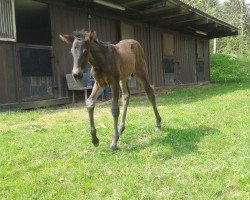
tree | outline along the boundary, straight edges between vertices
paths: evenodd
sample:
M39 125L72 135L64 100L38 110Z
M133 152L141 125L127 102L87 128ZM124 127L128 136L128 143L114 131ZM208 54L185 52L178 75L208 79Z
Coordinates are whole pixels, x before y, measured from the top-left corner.
M219 4L218 0L181 0L185 3L189 4L189 5L205 12L211 15L216 16L218 12Z
M250 47L250 10L249 5L247 5L245 0L231 0L224 2L221 6L217 0L182 0L183 2L188 4L207 13L220 19L239 28L239 36L233 37L221 38L217 40L217 48L219 52L225 53L242 54L240 55L246 54L250 54L249 45Z
M223 38L219 40L218 41L218 42L220 46L220 51L226 53L240 53L241 55L249 53L250 38L249 21L250 23L249 7L246 3L245 0L230 0L221 5L220 10L220 14L219 18L239 28L239 34L237 37Z

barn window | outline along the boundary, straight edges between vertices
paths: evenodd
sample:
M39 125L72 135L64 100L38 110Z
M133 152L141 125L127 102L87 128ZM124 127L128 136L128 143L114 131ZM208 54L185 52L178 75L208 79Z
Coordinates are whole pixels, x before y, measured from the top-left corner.
M174 36L172 34L168 34L166 33L164 34L163 35L163 56L166 57L170 57L174 56Z
M16 34L15 17L14 4L14 0L0 0L0 40L7 41L16 41Z
M133 39L134 37L134 26L130 24L122 22L121 23L121 31L120 29L121 33L121 38L122 40L127 39Z
M204 41L202 40L197 40L197 58L199 59L203 59L204 57Z

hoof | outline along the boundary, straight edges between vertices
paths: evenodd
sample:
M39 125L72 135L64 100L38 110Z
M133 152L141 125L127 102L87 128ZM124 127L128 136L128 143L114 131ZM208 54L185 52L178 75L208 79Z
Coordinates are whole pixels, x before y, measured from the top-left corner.
M121 136L125 129L125 126L122 126L120 127L118 132L119 136Z
M156 131L160 131L161 129L161 125L157 125L156 127Z
M111 151L115 151L118 150L117 146L115 146L111 145L110 147Z
M97 138L93 139L92 138L92 142L95 147L98 147L99 145L99 139Z

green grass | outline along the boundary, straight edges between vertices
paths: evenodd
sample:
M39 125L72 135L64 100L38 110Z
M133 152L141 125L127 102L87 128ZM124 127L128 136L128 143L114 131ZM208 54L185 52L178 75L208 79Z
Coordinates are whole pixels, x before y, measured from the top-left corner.
M119 141L119 150L114 152L108 150L112 137L112 119L110 111L110 103L103 105L98 105L95 111L95 117L100 143L98 149L92 146L88 128L88 119L86 109L82 107L55 107L35 110L6 112L0 114L0 199L179 199L250 199L250 164L249 159L250 135L250 94L249 79L207 86L182 89L157 94L157 103L163 120L161 131L156 131L152 108L145 97L132 97L128 112L126 129Z

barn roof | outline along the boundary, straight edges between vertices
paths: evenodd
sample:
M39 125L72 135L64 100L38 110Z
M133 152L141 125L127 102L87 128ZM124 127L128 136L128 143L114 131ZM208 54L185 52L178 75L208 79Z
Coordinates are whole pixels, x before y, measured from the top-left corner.
M82 3L97 11L99 10L108 11L116 15L122 16L147 23L155 27L162 28L185 33L193 35L196 35L211 39L214 38L237 35L238 33L238 28L227 23L214 17L178 0L74 0L75 2ZM63 0L66 1L70 0Z

